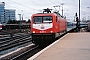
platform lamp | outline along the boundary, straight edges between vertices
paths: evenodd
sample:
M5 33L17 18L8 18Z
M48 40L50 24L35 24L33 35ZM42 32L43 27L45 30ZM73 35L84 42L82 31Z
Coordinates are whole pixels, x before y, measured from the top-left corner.
M80 0L79 1L79 32L80 30Z
M62 7L62 17L63 15L63 7L64 3L61 3Z

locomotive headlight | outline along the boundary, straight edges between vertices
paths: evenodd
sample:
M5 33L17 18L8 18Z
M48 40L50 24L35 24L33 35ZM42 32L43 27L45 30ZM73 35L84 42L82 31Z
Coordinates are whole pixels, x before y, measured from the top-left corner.
M49 31L52 33L54 31Z
M35 33L35 31L32 32Z

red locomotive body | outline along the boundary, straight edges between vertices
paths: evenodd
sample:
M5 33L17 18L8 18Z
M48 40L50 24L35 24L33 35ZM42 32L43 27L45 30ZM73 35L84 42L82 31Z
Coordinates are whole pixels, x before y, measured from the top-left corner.
M61 17L60 14L54 13L43 13L41 14L33 14L31 18L31 27L32 39L33 43L38 44L43 44L45 42L49 42L53 41L56 37L60 36L63 32L66 32L66 19Z

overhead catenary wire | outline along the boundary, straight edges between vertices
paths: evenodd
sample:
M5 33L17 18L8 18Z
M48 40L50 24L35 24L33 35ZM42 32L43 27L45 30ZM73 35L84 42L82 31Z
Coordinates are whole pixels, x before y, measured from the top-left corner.
M26 8L30 8L30 9L39 11L40 10L27 6L23 4L21 4L12 0L9 0L12 2L17 4Z
M37 2L33 0L30 0L40 6L43 6Z
M51 0L50 0L52 4L53 3L55 6L56 4Z
M15 6L5 3L5 5L15 8L17 8Z
M24 14L26 13L27 14L32 14L34 12L31 13L30 11L22 10L25 11ZM14 8L15 10L16 8L16 7L12 5L6 3L7 6L10 6ZM20 10L16 10L19 11L20 13Z
M18 10L16 11L19 11L20 14L20 10L26 11L24 13L24 17L26 12L26 15L28 12L29 16L28 14L29 17L32 13L33 14L34 9L36 11L40 11L38 9L32 8L22 4L18 3L14 1L11 1L11 2L19 5L29 9L29 10L33 10L31 11L33 12L27 11L24 9L17 9L18 8L14 6L6 3L6 5L10 6L14 8ZM17 15L19 14L17 13L16 13ZM22 12L21 13L22 15Z
M90 4L90 3L85 0L84 1L88 4Z

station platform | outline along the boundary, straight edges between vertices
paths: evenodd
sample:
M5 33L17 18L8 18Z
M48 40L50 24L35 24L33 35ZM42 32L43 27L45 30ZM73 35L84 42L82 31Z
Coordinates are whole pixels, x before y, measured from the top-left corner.
M63 37L59 39L44 49L30 58L26 60L90 60L90 33L88 32L81 32L83 33L80 32L78 33L69 33Z

